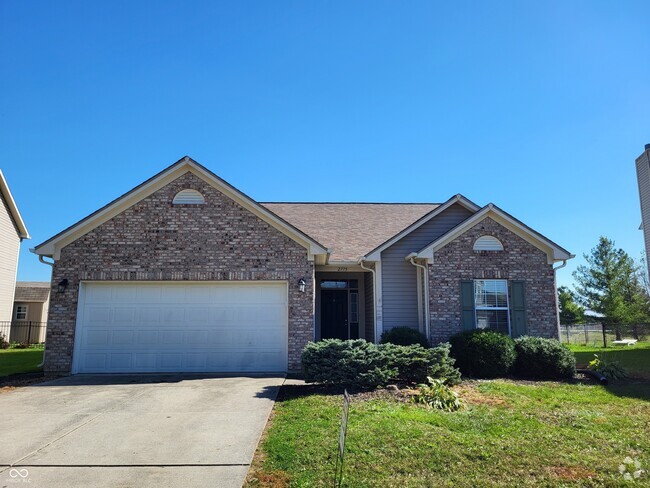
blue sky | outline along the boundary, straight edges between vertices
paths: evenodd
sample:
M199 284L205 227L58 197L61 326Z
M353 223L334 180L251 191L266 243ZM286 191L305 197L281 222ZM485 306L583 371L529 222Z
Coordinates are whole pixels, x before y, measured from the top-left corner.
M22 280L49 280L49 269L27 250L127 191L187 153L258 201L441 201L459 192L480 204L495 203L581 257L605 234L637 258L643 250L634 161L650 138L650 5L647 1L337 2L204 2L88 1L32 2L0 1L0 163L33 238L22 246L18 277ZM576 259L557 276L560 284L571 282L571 272L583 259Z

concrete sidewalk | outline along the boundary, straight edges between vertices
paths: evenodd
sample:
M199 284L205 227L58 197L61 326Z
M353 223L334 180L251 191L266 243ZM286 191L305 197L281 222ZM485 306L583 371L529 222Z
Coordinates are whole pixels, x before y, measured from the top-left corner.
M23 388L0 395L0 430L3 434L0 446L0 487L30 480L31 487L126 487L195 486L240 487L243 483L259 439L283 379L279 377L229 377L174 375L139 376L93 376L79 375Z

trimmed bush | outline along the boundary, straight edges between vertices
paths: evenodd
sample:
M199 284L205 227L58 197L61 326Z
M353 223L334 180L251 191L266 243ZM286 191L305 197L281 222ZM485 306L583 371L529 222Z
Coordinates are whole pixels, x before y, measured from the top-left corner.
M344 385L363 388L387 385L391 379L397 375L397 371L388 367L386 357L375 344L366 341L362 339L350 340L329 339L321 341L309 343L303 351L301 359L305 381L309 383L314 382L327 384Z
M388 343L380 345L379 349L385 354L389 368L397 370L397 375L394 379L409 383L425 383L428 377L436 379L445 379L447 383L452 385L460 382L460 371L454 367L455 360L449 356L450 344L442 344L432 348L424 348L419 345L401 346Z
M349 386L361 388L384 386L392 381L400 381L418 383L425 382L428 377L445 379L448 384L458 383L461 374L454 366L454 361L449 354L449 345L445 344L432 348L424 348L420 345L402 346L391 344L376 345L361 339L344 341L336 339L329 339L307 345L302 354L302 366L306 382Z
M539 379L571 379L576 373L576 360L574 354L565 346L557 340L530 336L518 337L514 342L517 356L513 369L515 375L526 378Z
M456 359L456 365L464 375L472 377L489 378L507 376L515 361L516 355L514 342L509 336L490 330L476 329L470 331L466 331L453 335L450 340L451 348L451 356Z
M383 333L381 337L381 343L384 344L388 343L398 345L406 346L418 344L426 348L431 347L426 336L420 332L418 330L406 327L395 327Z

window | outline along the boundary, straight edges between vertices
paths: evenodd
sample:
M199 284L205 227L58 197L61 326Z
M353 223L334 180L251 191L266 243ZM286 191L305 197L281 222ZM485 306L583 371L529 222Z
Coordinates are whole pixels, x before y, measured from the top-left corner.
M320 285L322 289L358 289L358 280L321 280Z
M190 189L186 189L177 193L174 198L172 203L175 205L180 204L205 204L205 200L202 194L196 190Z
M476 314L476 327L482 329L489 329L506 334L510 335L509 307L508 296L508 285L507 280L476 280L474 283L475 310Z
M17 305L16 307L15 316L15 320L26 320L27 318L28 310L28 306L26 305Z
M485 235L478 238L475 242L473 247L474 251L503 251L503 245L496 237Z

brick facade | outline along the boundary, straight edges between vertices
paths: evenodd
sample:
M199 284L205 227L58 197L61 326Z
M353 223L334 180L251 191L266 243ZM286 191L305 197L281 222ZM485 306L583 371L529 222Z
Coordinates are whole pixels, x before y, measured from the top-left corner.
M69 372L71 368L75 329L79 284L81 280L132 281L170 281L277 280L288 281L289 299L288 349L290 370L298 369L302 349L313 337L313 263L308 261L307 250L193 174L188 172L110 220L63 248L53 268L51 301L47 335L45 371ZM198 190L205 197L206 205L171 205L176 192L188 188ZM65 292L59 293L56 286L63 278L70 282ZM308 287L303 294L298 290L297 282L304 277Z
M486 218L436 252L433 263L428 266L429 273L431 340L435 343L448 340L451 335L462 330L461 319L460 286L461 280L486 279L524 280L528 335L558 338L557 303L554 271L548 262L546 253L542 251L491 219ZM483 235L490 235L499 239L504 247L504 251L473 251L474 241Z

